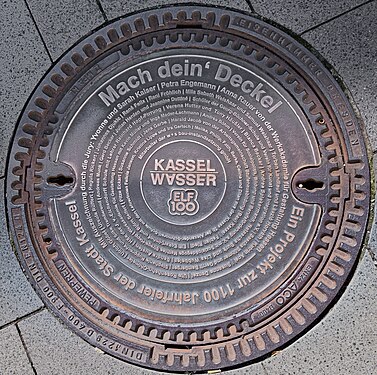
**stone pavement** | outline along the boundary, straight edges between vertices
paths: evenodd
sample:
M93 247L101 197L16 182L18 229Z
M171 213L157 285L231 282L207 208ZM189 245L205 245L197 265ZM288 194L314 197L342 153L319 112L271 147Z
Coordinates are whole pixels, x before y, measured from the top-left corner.
M8 239L3 197L6 157L12 133L20 113L30 93L52 63L73 43L108 20L139 9L173 2L164 0L136 0L130 1L108 0L3 0L0 12L0 125L0 307L0 375L17 374L59 375L66 374L155 374L154 371L142 370L113 358L95 349L68 330L46 310L42 302L29 285L19 266ZM350 0L340 1L318 0L212 0L212 4L219 4L254 12L282 25L308 42L331 64L343 79L363 117L370 144L371 157L374 156L374 172L377 168L377 1ZM329 374L368 375L377 374L377 227L373 225L354 276L337 303L319 324L292 345L270 358L242 369L227 372L232 375L251 374L265 375L306 374L325 375Z

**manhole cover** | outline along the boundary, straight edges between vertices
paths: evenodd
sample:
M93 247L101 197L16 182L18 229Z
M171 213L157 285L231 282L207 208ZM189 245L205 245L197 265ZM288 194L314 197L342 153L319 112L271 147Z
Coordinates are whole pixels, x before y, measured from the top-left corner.
M52 311L80 336L110 354L136 364L161 370L196 371L231 367L262 357L296 337L322 313L342 287L357 257L368 216L369 188L368 161L359 124L347 99L331 75L309 51L281 30L249 15L228 10L194 6L181 10L175 7L152 10L121 19L92 34L65 55L38 86L21 117L10 156L8 174L8 213L17 253L34 287Z

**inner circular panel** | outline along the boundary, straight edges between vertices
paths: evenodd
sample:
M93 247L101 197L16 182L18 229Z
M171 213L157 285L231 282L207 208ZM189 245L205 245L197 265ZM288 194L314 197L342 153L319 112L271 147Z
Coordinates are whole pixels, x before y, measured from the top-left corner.
M57 149L56 161L70 165L76 172L76 186L71 195L55 201L56 217L61 224L60 230L69 244L67 256L81 268L88 283L99 285L100 293L116 298L120 303L152 313L170 315L170 311L186 320L187 314L200 316L258 302L286 280L306 253L320 214L319 205L302 203L294 197L291 187L292 176L303 166L316 166L319 162L317 146L307 121L294 101L256 67L214 51L203 55L189 50L149 54L148 60L136 61L128 67L123 66L106 75L73 106L67 119L67 127ZM77 210L85 236L84 240L76 234L75 222L69 219L73 209ZM82 151L72 155L72 147ZM167 310L167 304L175 308Z

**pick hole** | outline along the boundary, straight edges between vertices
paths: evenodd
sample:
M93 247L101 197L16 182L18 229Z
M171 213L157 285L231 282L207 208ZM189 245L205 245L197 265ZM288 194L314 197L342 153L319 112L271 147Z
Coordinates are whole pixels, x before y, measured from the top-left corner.
M324 183L321 181L316 180L312 179L306 179L308 180L298 182L296 186L300 189L304 189L308 191L313 192L318 190L322 190L324 187Z
M47 178L47 183L51 185L51 184L54 185L63 186L68 185L73 183L73 178L68 176L60 175L56 176L51 176Z

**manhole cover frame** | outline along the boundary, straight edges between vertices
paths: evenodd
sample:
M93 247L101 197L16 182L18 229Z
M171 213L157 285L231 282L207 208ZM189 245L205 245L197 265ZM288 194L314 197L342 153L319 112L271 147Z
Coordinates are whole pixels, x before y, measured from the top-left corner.
M73 330L87 341L114 356L144 366L167 371L203 371L215 368L227 368L261 358L295 338L316 320L329 306L329 302L335 299L350 273L358 257L369 213L369 174L367 154L360 128L361 121L357 118L348 100L334 78L313 55L300 44L282 31L255 17L238 11L226 10L231 17L223 16L224 9L199 6L188 6L185 12L166 7L150 10L123 18L96 31L65 54L44 77L29 101L23 116L20 120L15 136L22 132L21 125L46 120L39 112L51 109L51 104L40 98L54 98L66 79L68 88L76 78L75 69L84 71L86 66L82 56L91 61L96 53L103 53L118 43L115 29L121 30L120 25L128 23L133 31L132 38L137 39L146 32L145 26L149 24L152 30L159 27L157 20L162 24L164 13L165 31L179 32L184 41L186 26L194 34L196 30L215 27L219 32L229 32L231 28L242 34L252 32L260 38L259 42L272 42L265 37L271 30L290 42L283 46L275 43L274 48L281 51L285 58L290 57L292 65L308 73L302 63L295 61L299 49L306 57L310 68L321 74L305 77L322 92L321 100L330 102L328 109L333 109L332 120L337 119L342 130L347 130L352 141L346 144L347 151L356 155L347 162L357 192L350 191L354 200L360 203L349 209L349 220L344 229L353 236L342 236L343 250L333 251L331 255L334 261L327 261L326 271L322 270L321 285L313 288L306 293L310 298L303 297L295 301L281 319L275 319L268 325L250 334L249 340L240 337L241 325L235 324L222 331L225 338L212 345L210 335L202 341L209 344L199 345L191 353L179 348L180 344L156 344L150 351L142 350L135 342L127 347L112 334L98 327L94 327L59 292L39 259L32 253L31 246L38 246L25 228L25 217L21 208L28 198L26 192L15 199L14 191L30 190L36 192L33 179L29 179L30 167L26 165L33 157L35 170L44 169L39 161L45 158L44 152L30 141L39 131L32 126L23 127L24 134L9 156L7 180L8 210L11 232L21 264L34 288L51 310ZM317 116L317 125L330 140L332 130L327 119ZM50 246L51 236L47 235L41 219L38 230L45 251ZM38 141L41 148L47 146L49 133L54 130L47 127ZM186 15L199 9L202 15L215 13L215 18L201 19L197 12L191 20ZM227 45L225 40L215 38L213 44L219 47ZM286 86L294 85L294 76L286 77ZM22 152L15 155L14 149L29 149L32 155ZM296 93L304 96L304 88L296 86ZM52 125L57 121L51 113L48 117ZM116 320L110 311L105 319ZM326 250L319 248L317 254L324 256ZM50 86L42 90L42 85L48 82ZM140 42L136 41L135 50L139 50ZM258 60L263 62L264 56L259 55ZM122 34L129 36L125 27ZM240 47L235 44L234 50L238 51ZM357 169L363 169L363 173L357 173ZM355 161L364 162L364 167ZM331 142L326 146L331 150Z

